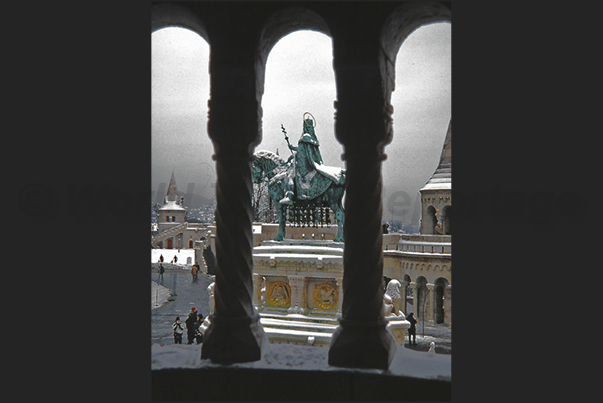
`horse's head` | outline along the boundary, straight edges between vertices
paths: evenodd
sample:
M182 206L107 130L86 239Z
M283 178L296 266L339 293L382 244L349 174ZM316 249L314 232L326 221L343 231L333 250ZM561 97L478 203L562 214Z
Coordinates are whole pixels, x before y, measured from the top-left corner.
M277 167L283 165L285 161L277 155L268 151L259 151L254 154L255 158L252 164L252 179L254 183L260 183L264 174L270 179L274 175L273 170Z

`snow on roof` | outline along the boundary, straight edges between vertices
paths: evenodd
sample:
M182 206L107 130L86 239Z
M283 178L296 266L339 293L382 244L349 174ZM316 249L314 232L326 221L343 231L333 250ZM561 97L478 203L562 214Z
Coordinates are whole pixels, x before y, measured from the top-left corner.
M185 211L186 209L184 208L175 201L167 201L164 205L159 208L160 212L162 210L178 210Z
M423 188L418 191L429 190L447 190L451 189L451 122L450 120L439 163L435 171Z
M443 182L445 181L429 181L424 187L420 189L420 191L429 190L450 190L451 188L451 181Z

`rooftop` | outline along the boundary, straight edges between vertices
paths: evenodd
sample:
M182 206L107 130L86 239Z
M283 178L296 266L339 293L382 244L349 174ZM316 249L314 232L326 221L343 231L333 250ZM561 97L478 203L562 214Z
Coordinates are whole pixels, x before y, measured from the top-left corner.
M169 200L168 199L164 205L159 208L160 212L162 210L174 210L185 211L186 209L175 201Z

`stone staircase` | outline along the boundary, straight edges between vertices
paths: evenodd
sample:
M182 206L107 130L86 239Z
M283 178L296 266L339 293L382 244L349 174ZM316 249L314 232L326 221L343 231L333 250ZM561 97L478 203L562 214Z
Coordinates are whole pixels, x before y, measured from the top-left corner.
M152 245L156 246L158 242L164 241L166 239L175 235L176 235L183 230L187 228L187 222L185 222L177 225L166 230L162 231L158 234L152 237L151 240Z
M304 315L292 314L284 316L276 314L264 313L260 313L260 321L268 338L271 343L282 344L291 344L321 346L329 346L331 341L331 337L338 325L336 317L313 317Z

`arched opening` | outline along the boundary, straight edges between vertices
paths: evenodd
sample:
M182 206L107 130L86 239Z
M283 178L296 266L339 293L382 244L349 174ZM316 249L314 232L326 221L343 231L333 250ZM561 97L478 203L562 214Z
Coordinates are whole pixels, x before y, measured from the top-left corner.
M216 181L215 164L212 160L213 146L207 132L207 123L209 91L209 44L200 34L189 29L176 26L168 26L154 31L151 36L152 48L152 94L151 172L153 189L165 189L171 171L177 172L178 192L179 199L184 197L190 218L199 218L194 215L213 203L215 195L214 185ZM154 194L154 201L160 202L165 194ZM176 222L176 216L171 216L171 222Z
M413 300L413 311L415 314L415 318L423 322L425 321L426 315L428 290L426 285L427 281L425 277L419 276L416 281L416 289L415 294Z
M263 133L262 140L256 147L256 151L264 150L277 154L285 161L294 154L289 146L296 147L303 132L304 114L310 112L314 126L314 132L318 140L323 165L343 167L341 159L343 147L335 137L334 104L336 97L336 89L333 62L332 40L326 33L306 29L292 32L280 38L274 45L267 56L265 67L264 90L261 103L263 114L262 121ZM254 184L254 218L263 222L275 221L276 209L269 196L259 199L268 193L261 185ZM328 217L336 217L331 211Z
M446 289L449 283L446 279L442 278L438 278L434 283L435 301L435 316L437 324L445 322L445 309Z
M391 104L393 108L393 142L386 147L388 158L383 164L383 188L384 221L391 222L390 227L401 227L406 233L419 232L419 221L421 210L419 191L431 177L438 165L446 133L451 117L451 24L447 22L434 22L421 25L405 35L398 49L392 46L394 64L390 74L392 82Z
M430 235L435 234L435 227L437 223L436 212L434 206L427 206L426 213L425 217L422 217L422 234Z
M218 245L217 254L220 263L228 261L226 252L232 252L236 250L236 249L233 245L239 244L245 248L240 248L245 250L240 255L246 259L239 259L236 263L240 262L240 265L232 265L220 264L221 269L217 272L220 274L224 273L229 275L233 280L231 285L227 280L226 282L227 276L217 277L218 281L221 278L226 280L220 280L223 281L219 285L221 289L220 291L225 295L227 290L234 295L231 301L241 302L239 304L233 304L241 307L241 309L230 309L231 305L222 302L227 300L227 299L223 297L223 301L219 298L217 298L218 301L217 306L218 308L221 304L224 308L223 312L236 313L239 311L247 310L249 306L245 298L240 298L232 291L236 291L240 290L243 297L246 297L250 288L250 281L249 276L240 276L237 278L232 274L242 273L244 270L236 270L232 267L243 267L245 272L242 274L247 274L251 271L249 269L248 264L250 260L250 255L249 251L247 247L252 242L246 242L250 237L250 236L245 239L243 237L233 238L235 237L221 236L218 232L216 245ZM237 170L235 169L224 170L229 174L221 177L220 184L227 182L236 182L232 187L235 191L239 187L242 191L238 192L239 194L243 194L245 192L242 190L249 190L249 185L246 189L242 189L250 182L245 182L244 180L248 179L248 170L242 169L247 167L245 159L244 161L243 168L239 169L239 172L233 172ZM225 32L229 29L227 24L223 24L224 20L223 22L219 17L214 24L212 20L212 27L215 28L216 26L227 27L222 31L217 31L219 32L226 33L229 39L235 39L239 39L233 31L231 36L231 32ZM229 227L233 229L232 233L237 232L242 233L247 236L250 232L249 225L245 229L243 225L237 225L237 222L232 222L233 225ZM232 166L225 163L229 160L223 156L227 153L217 153L218 155L216 159L219 165L223 163L224 166ZM218 122L222 124L220 125L217 123L215 125L220 128L224 131L226 131L226 125L223 123L229 119L217 119L212 116L212 122ZM228 74L223 74L227 78L235 78L239 70L236 69L240 66L236 65ZM227 111L228 108L223 106L228 102L222 102L222 109L220 112L222 113L221 117L228 116ZM221 199L220 203L220 207L227 205L229 200L234 200L234 196L230 198ZM224 214L219 214L219 217L225 216L231 211L237 212L240 210L224 208L223 210ZM245 213L249 213L249 208L248 198L244 198L245 203L240 204L245 204L246 209L239 209ZM244 72L240 71L246 75L244 76L254 78L248 65L244 66L248 69ZM356 283L362 283L364 279L371 280L371 278L367 276L363 276L359 275L357 279ZM379 269L380 263L382 262L378 262L370 265L369 270L375 268ZM379 257L379 248L373 248L377 251L372 250L370 254ZM226 59L230 60L228 50L222 50L222 54L224 55ZM256 31L250 31L248 38L256 38ZM254 102L245 102L249 104L252 104L255 111L257 105L255 103L259 97L253 99ZM249 123L255 119L247 118L241 120L240 122ZM255 55L255 49L243 49L245 51L249 50L248 54ZM215 32L216 30L212 30L212 38L214 39L220 35ZM216 72L221 70L219 68L213 69L213 64L212 67L214 74L214 79L217 75ZM370 298L358 298L363 303ZM243 312L242 313L250 315L257 316L255 313ZM256 120L255 123L253 121L254 132L257 133L257 127L255 126ZM366 296L361 292L357 292L358 296L361 297ZM366 41L377 46L377 41ZM212 114L217 116L221 115L214 113L217 108L212 110ZM223 86L227 89L231 89L235 86ZM237 197L237 191L230 192ZM347 258L348 263L354 260L349 259L349 255L347 255L348 259ZM372 170L377 173L379 173L380 166L379 169ZM376 29L371 28L372 32L378 32ZM359 46L360 49L366 50L364 46ZM373 177L378 177L378 175L374 175L370 175L371 179ZM362 242L356 242L356 245L362 245ZM378 195L372 200L378 200L379 199ZM225 96L228 91L224 91L222 95ZM239 110L246 110L246 108L240 107ZM203 352L210 351L206 348L204 348ZM382 49L375 49L375 54L377 54L377 50L379 51ZM216 63L216 67L220 67L220 63ZM238 183L236 181L239 179L244 179ZM372 208L370 209L365 209L368 211L374 211ZM240 318L241 316L234 315L235 318ZM214 50L218 49L219 47L215 45ZM223 144L226 146L223 148L228 148L228 144ZM218 229L222 225L218 222ZM222 14L228 14L227 10L226 12L222 12ZM378 80L374 80L378 83L375 87L379 85ZM248 84L247 80L241 80ZM367 131L368 135L371 135L370 131ZM250 138L255 136L248 136L245 138ZM228 316L224 314L224 318L228 318ZM228 221L224 220L221 222L225 223ZM375 301L381 303L380 299ZM230 217L237 217L234 214ZM236 59L233 55L232 59L235 60ZM221 310L216 309L217 313ZM230 40L231 44L235 42ZM250 57L244 60L247 60L252 58ZM258 120L261 119L258 114ZM214 135L214 131L212 131L212 136ZM222 180L226 177L228 180ZM350 47L353 52L354 48ZM243 221L241 220L232 220L235 221ZM352 293L348 294L353 297ZM240 86L245 88L248 86ZM371 203L375 205L379 203ZM379 219L378 214L376 219ZM363 33L359 30L361 35ZM250 88L254 86L249 85ZM360 274L364 274L363 273L359 271ZM348 267L352 266L351 263ZM248 20L252 20L249 17ZM246 43L244 40L242 43ZM374 74L375 77L378 74ZM217 79L216 82L220 82ZM379 91L373 91L376 93ZM231 170L233 173L231 176ZM374 212L372 216L375 216ZM348 300L352 300L350 297ZM206 345L203 347L207 347L207 343ZM215 104L218 105L217 101ZM235 80L234 82L239 82ZM216 90L216 95L218 92ZM255 118L255 113L253 117ZM224 323L229 323L225 321ZM352 226L347 227L351 228ZM351 248L346 249L350 250ZM248 42L252 42L251 40ZM244 48L242 47L238 49ZM380 208L380 204L378 207ZM218 328L216 325L216 329ZM237 359L240 357L236 357ZM343 121L343 119L340 120ZM218 323L218 321L215 322Z
M412 292L412 286L410 285L411 279L409 275L405 274L402 279L402 283L405 287L403 294L404 295L403 306L402 310L406 315L409 313L408 308L408 302L412 303L412 298L411 300Z
M446 205L448 206L443 207L442 211L443 231L444 235L451 235L451 205Z

